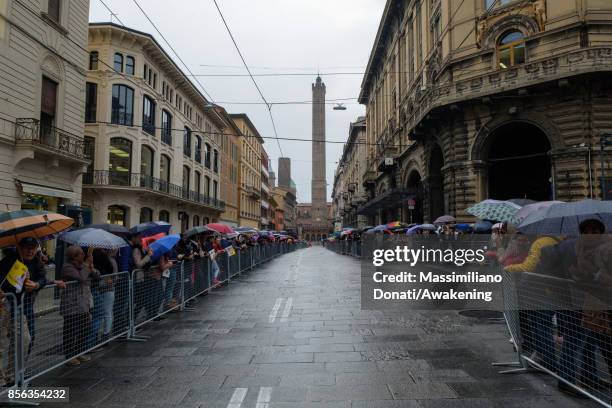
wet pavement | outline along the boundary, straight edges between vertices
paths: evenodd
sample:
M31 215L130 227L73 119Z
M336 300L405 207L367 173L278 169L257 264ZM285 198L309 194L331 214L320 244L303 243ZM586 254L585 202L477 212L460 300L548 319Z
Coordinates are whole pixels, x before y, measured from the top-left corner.
M396 314L360 310L360 266L358 260L336 254L321 247L313 247L285 255L240 277L229 285L195 301L194 310L167 315L167 319L147 325L141 333L152 337L146 342L115 342L103 352L93 354L94 360L75 368L63 367L35 380L31 386L70 386L70 404L56 404L60 407L208 407L239 408L316 407L445 408L520 407L547 408L596 406L589 402L564 396L558 392L555 381L544 375L528 373L500 375L491 362L516 361L503 321L463 317L456 312L415 312Z

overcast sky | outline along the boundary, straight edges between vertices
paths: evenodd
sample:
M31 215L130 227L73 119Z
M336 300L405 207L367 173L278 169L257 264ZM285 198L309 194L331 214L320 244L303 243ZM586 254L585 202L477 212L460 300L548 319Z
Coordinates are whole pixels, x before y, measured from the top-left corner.
M327 88L327 99L354 98L359 94L362 75L324 75L335 72L364 72L384 6L386 0L217 0L237 42L253 73L266 74L285 73L304 73L313 75L291 76L255 77L268 102L297 101L311 101L311 86L319 69ZM239 57L224 27L212 0L137 0L194 74L246 74ZM231 113L247 113L263 137L275 137L265 104L245 105L231 102L262 102L249 77L199 77L200 82L216 103L223 105ZM273 105L272 109L279 137L311 139L311 105ZM311 195L311 146L310 142L280 141L282 153L292 159L292 178L296 182L299 202L309 202ZM333 110L333 104L326 107L326 140L346 141L350 123L365 112L364 107L353 100L348 100L345 111ZM169 49L132 0L103 0L125 25L152 34L171 55ZM327 143L327 160L328 200L331 193L334 172L344 145ZM110 13L99 0L91 0L90 21L110 21ZM276 139L266 139L264 146L272 161L273 171L277 170L280 153Z

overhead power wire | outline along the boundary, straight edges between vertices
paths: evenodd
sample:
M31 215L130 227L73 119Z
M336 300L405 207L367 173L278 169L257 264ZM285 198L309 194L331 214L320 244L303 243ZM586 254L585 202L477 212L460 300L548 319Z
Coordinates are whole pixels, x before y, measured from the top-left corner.
M260 88L252 74L250 69L233 35L217 2L217 0L212 0L226 29L245 67L254 85L263 101L267 106L268 113L271 121L281 157L285 156L284 155L280 143L274 119L272 113L272 105L268 103Z
M197 78L193 73L188 66L183 60L178 53L158 28L156 24L152 20L146 12L140 5L137 0L133 0L134 3L157 32L172 51L179 60L185 67L185 68L194 79L200 87L206 96L210 99L210 103L214 104L214 99Z

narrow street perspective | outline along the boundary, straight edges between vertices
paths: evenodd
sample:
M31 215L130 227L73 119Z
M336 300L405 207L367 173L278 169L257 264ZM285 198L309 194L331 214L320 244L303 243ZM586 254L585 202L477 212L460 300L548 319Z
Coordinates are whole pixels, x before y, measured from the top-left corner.
M360 310L360 264L354 259L336 254L319 245L284 255L195 301L193 311L170 314L166 320L151 324L139 333L150 337L146 342L113 343L105 351L94 354L93 360L76 368L63 367L35 381L32 387L70 387L70 404L56 405L75 407L177 407L262 408L291 407L405 407L414 408L469 407L583 407L595 405L558 394L555 382L544 376L531 374L500 375L492 363L516 360L503 321L464 317L455 312L392 314Z

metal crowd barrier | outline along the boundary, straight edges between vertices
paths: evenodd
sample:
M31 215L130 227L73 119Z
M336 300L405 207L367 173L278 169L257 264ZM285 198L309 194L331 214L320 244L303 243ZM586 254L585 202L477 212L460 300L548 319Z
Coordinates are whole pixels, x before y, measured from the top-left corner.
M580 283L569 279L535 273L512 273L502 272L504 276L504 313L519 361L514 364L517 368L513 370L502 371L501 373L524 372L533 369L549 374L558 380L560 384L576 393L580 393L606 407L612 407L612 311L608 310L609 298L605 304L606 288L595 288L592 293L582 290Z
M213 264L209 257L178 262L167 271L161 271L154 268L101 276L99 280L87 283L91 288L92 297L86 299L82 294L82 282L66 282L66 289L51 285L42 289L33 296L23 293L18 297L8 292L0 302L0 399L11 389L24 388L32 380L71 361L76 365L89 360L86 354L117 338L143 341L147 338L136 334L137 329L171 311L184 310L188 302L222 284L228 284L235 277L285 253L304 248L304 244L273 243L261 246L251 246L244 249L237 249L234 255L220 254L216 260L220 270L219 284L213 284L214 272Z

